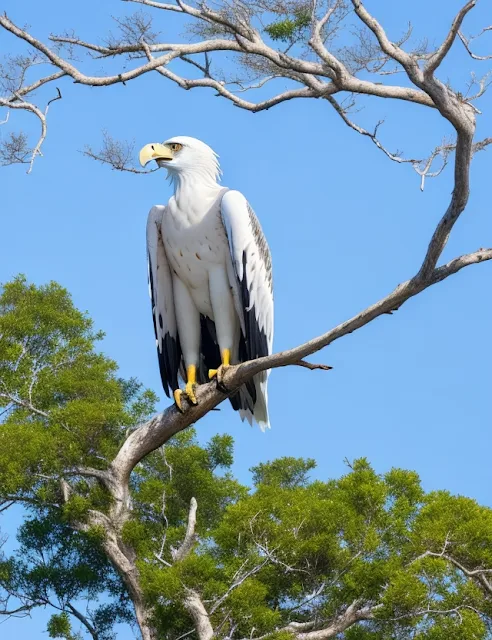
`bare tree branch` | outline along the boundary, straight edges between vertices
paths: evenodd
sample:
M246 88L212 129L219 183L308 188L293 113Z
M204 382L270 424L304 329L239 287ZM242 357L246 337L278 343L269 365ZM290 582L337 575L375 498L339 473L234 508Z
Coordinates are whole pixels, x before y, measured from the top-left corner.
M94 640L99 640L99 635L96 630L94 626L90 623L87 617L85 616L69 602L68 602L66 606L69 611L83 624L93 639Z
M7 400L13 404L28 410L32 413L41 417L48 418L49 414L46 412L37 408L30 403L8 392L3 392L5 393L0 393L0 399L2 398Z
M83 154L103 164L109 165L115 170L139 174L143 174L152 173L158 169L144 170L137 169L132 166L136 155L134 141L129 142L116 140L105 129L102 133L103 140L101 150L95 151L89 146L85 147Z
M473 36L466 38L459 30L458 35L465 48L472 59L480 61L484 61L492 59L492 55L480 56L473 53L470 47L470 43L474 40L478 38L482 35L487 32L492 31L492 24L491 26L485 27L477 36Z
M201 599L197 592L191 589L187 589L187 594L185 598L184 605L190 614L194 622L196 632L198 636L199 640L212 640L214 635L214 631L210 621L209 616Z
M238 365L232 366L224 372L224 385L232 392L261 371L293 364L327 346L336 340L364 326L375 319L403 305L407 300L433 285L449 277L467 266L492 259L492 249L488 248L461 256L436 269L426 279L419 275L401 284L391 293L352 318L342 323L326 333L292 349ZM197 394L198 405L186 405L186 411L182 413L172 406L137 429L126 440L110 466L110 473L122 483L127 483L132 470L140 460L166 442L174 435L197 421L226 398L228 394L218 388L214 382L198 386Z
M300 360L298 361L293 363L293 365L302 366L300 367L306 368L310 370L325 370L325 371L333 369L333 367L328 365L322 364L311 363L304 360Z
M459 11L453 22L450 30L445 39L438 49L434 52L428 60L425 67L424 73L428 75L433 74L445 58L454 42L464 19L468 12L475 7L477 0L470 0Z
M57 88L57 95L48 102L43 113L37 106L29 102L23 100L21 94L16 92L14 95L17 101L12 101L9 99L0 98L0 106L4 106L10 109L22 109L33 113L40 120L41 126L41 131L39 139L31 153L29 164L28 175L32 170L34 161L37 156L41 154L41 147L47 135L47 127L46 118L50 104L53 102L62 98L61 92Z
M380 23L369 13L360 0L351 0L355 13L360 19L373 33L377 39L383 52L400 64L406 71L412 81L423 79L423 74L419 68L416 60L397 45L391 42L387 36L385 31Z
M192 496L190 504L187 527L185 537L180 547L172 553L172 555L174 562L179 562L185 558L191 552L196 541L195 531L196 525L196 521L197 503L196 499Z

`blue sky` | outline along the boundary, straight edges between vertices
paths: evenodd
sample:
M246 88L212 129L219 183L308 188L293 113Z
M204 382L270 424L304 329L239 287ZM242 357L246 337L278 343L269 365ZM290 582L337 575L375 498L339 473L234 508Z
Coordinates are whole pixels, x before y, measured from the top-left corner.
M77 306L89 312L106 336L101 348L120 363L122 376L136 376L146 385L160 392L146 280L145 223L150 206L167 200L171 192L163 171L143 176L117 173L81 155L85 144L97 146L104 128L116 137L136 140L136 148L177 135L192 135L208 143L220 154L224 185L243 191L261 220L273 254L276 308L275 351L292 347L333 327L383 296L417 270L432 231L447 205L452 187L452 168L419 190L419 179L410 167L391 162L369 142L346 127L328 104L320 100L291 102L257 115L242 111L207 90L183 91L155 74L126 85L96 89L60 82L63 99L50 106L48 138L30 176L21 165L1 168L1 240L0 283L22 272L37 284L55 279L70 290ZM313 457L318 461L317 477L330 478L345 472L343 460L366 456L381 473L396 465L418 471L427 490L444 488L492 505L490 451L492 341L490 336L492 263L466 269L407 303L395 315L382 317L361 330L334 343L314 359L334 366L330 373L293 368L277 369L270 378L270 409L272 428L267 434L243 424L227 404L197 425L203 442L217 432L232 433L236 442L235 473L247 483L250 466L282 455ZM111 16L132 12L136 7L122 3L3 0L1 9L41 38L73 26L84 39L95 39L112 28ZM380 132L385 145L413 157L424 155L452 133L430 109L367 98L355 118L367 128L385 118ZM470 202L445 251L444 260L491 244L490 187L490 151L478 154L473 162ZM425 35L438 43L461 2L447 0L433 3L404 0L385 13L383 1L367 3L382 20L395 41L412 19L416 40ZM463 88L472 65L458 44L439 76ZM42 637L46 616L36 613L32 620L8 620L0 631L21 639ZM480 103L478 138L490 135L492 120L488 95ZM476 32L488 22L483 1L466 22L466 32ZM7 511L0 525L13 543L20 514ZM156 13L158 27L166 35L182 32L175 19ZM35 132L38 123L12 112L9 125ZM0 31L0 52L17 51L16 41ZM119 638L133 637L127 630ZM97 62L94 73L103 71Z

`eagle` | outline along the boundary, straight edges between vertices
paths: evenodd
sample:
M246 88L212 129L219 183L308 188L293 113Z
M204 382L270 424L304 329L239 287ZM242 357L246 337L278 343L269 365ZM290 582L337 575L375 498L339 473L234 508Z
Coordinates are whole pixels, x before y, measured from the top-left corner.
M226 367L272 354L274 308L271 254L258 219L245 197L238 191L222 187L219 183L221 173L217 154L205 143L192 137L178 136L161 143L151 143L144 146L138 155L143 168L152 160L165 169L175 191L166 206L156 205L150 210L146 231L150 292L159 366L164 391L168 397L172 395L179 410L183 411L183 394L193 404L197 404L196 387L215 377L220 385ZM263 430L269 426L267 383L269 371L256 375L228 398L233 408L252 425L253 419Z

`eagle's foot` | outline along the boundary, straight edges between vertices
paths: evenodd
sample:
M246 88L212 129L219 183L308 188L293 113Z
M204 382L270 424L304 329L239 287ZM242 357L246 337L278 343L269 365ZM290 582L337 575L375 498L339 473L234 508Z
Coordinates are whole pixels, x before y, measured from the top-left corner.
M185 411L182 404L182 398L184 394L192 405L197 405L198 403L196 396L196 390L197 386L196 381L196 366L190 365L187 369L187 376L188 380L185 386L185 390L184 391L180 389L175 390L173 394L176 406L183 413Z
M227 365L222 364L224 365L220 365L218 369L213 369L209 370L209 379L215 378L217 383L217 388L218 388L225 393L228 393L229 391L223 382L224 373L231 366Z
M178 409L183 413L186 412L181 401L184 395L193 406L198 404L195 391L197 386L196 383L190 383L190 382L186 384L184 391L180 389L175 390L173 394L175 403Z
M185 388L185 393L192 405L197 405L198 403L195 392L198 385L194 382L189 381L186 385Z
M217 382L217 387L222 391L226 393L230 391L226 387L223 382L223 377L225 372L230 366L230 349L223 349L221 353L222 364L220 365L218 369L209 369L208 375L210 380L215 378Z

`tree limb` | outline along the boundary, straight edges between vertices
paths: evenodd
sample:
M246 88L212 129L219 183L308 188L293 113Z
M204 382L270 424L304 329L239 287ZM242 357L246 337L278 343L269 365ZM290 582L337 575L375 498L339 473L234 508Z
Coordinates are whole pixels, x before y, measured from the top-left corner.
M184 605L192 617L199 640L212 640L214 633L214 631L210 621L209 616L201 599L197 592L191 589L188 589L184 600Z
M291 633L296 640L328 640L338 636L354 624L361 621L373 619L375 613L382 605L368 606L361 606L360 600L354 600L347 608L345 612L336 617L328 626L315 630L310 630L316 625L313 621L303 622L291 622L284 627L276 630L276 633ZM253 638L242 640L265 640L271 636L271 633Z
M472 10L476 4L477 0L471 0L462 7L453 21L451 28L445 39L438 49L434 52L428 60L425 66L424 74L432 75L445 58L454 42L464 19L468 12Z
M79 611L69 602L66 606L69 611L84 625L91 636L95 640L99 640L99 635L96 630L94 626L89 622L88 618Z
M172 553L172 555L174 562L179 562L185 558L191 551L196 541L195 528L196 524L197 501L193 496L190 502L190 506L186 533L183 541L179 548Z
M348 320L338 325L326 333L299 346L289 350L230 367L224 373L224 384L231 393L259 372L269 369L291 365L329 345L336 340L364 326L375 319L403 305L407 300L433 285L456 273L465 267L492 259L492 247L461 256L434 270L429 277L423 278L418 274L413 278L401 284L391 293ZM226 398L228 394L218 388L214 381L199 386L197 390L198 405L187 405L184 413L179 412L173 405L138 428L127 438L110 466L110 472L117 482L127 484L132 470L144 457L161 446L173 436L197 421Z
M467 38L459 31L458 35L466 50L472 59L479 61L484 61L492 59L492 55L480 56L473 53L470 47L470 42L476 39L485 33L492 30L492 24L491 26L485 27L478 35Z
M3 392L5 393L0 393L0 399L2 398L7 400L13 404L26 409L32 413L41 417L48 418L49 414L46 412L37 408L27 401L21 399L14 395L7 392Z
M492 573L492 569L484 569L480 568L472 570L468 569L456 559L452 556L443 552L439 553L428 550L416 558L414 562L422 559L428 557L442 558L450 563L458 569L467 577L476 580L488 594L492 595L492 583L487 579L486 575Z

